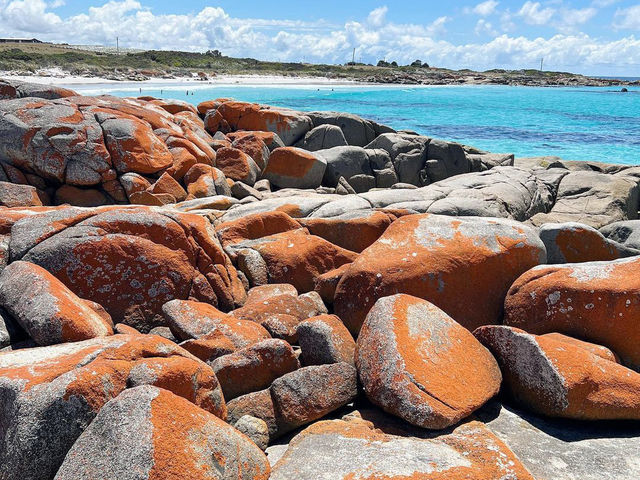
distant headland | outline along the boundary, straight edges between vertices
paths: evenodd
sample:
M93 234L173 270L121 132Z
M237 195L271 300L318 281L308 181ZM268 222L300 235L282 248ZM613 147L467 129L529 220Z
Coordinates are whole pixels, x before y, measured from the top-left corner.
M311 77L369 84L431 85L492 85L549 86L617 86L640 85L640 81L624 79L591 77L578 74L531 69L521 70L494 69L480 72L467 69L454 70L430 66L427 61L417 60L408 65L399 65L394 61L380 60L376 65L351 62L341 65L264 61L248 58L236 58L225 56L218 50L211 50L203 53L176 51L163 51L126 49L107 47L44 43L36 39L0 39L0 71L3 75L36 76L44 70L56 69L60 75L117 81L141 81L153 79L174 79L190 77L205 81L220 75L256 75L306 78Z

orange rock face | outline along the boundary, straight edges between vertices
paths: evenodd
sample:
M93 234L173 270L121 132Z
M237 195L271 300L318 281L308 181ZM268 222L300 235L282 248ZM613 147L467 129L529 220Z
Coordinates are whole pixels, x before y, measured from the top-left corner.
M271 154L267 165L263 173L263 177L269 180L271 184L281 188L297 188L304 189L315 188L320 186L326 167L326 161L322 158L308 151L294 147L282 147L274 150Z
M207 197L217 195L225 195L230 196L230 191L226 182L226 178L223 172L217 168L208 165L200 164L195 164L185 175L183 180L187 188L188 194L196 198Z
M481 406L499 391L501 380L500 371L492 355L464 328L431 303L415 297L399 294L378 300L367 316L357 341L356 354L356 366L367 397L383 409L415 425L432 429L441 429L455 424Z
M251 157L262 171L266 167L270 153L269 149L263 140L258 135L250 134L241 137L233 141L233 147L242 151Z
M223 131L223 133L238 130L272 132L277 134L286 145L291 145L303 137L306 132L310 130L312 123L309 117L295 111L249 103L233 101L221 103L215 110L208 110L205 119L205 124L209 132Z
M220 237L223 244L225 246L247 240L252 240L287 231L301 228L299 223L284 212L272 211L258 214L248 215L237 220L222 223L216 226L216 231Z
M540 230L540 236L547 248L549 263L570 263L612 260L629 255L622 255L619 246L604 237L599 231L592 227L578 223L564 223L562 224L544 224Z
M505 326L488 326L477 329L474 334L496 357L502 370L506 388L517 401L534 412L549 416L587 420L640 419L640 374L620 365L593 354L581 347L547 337L532 335L516 328Z
M6 310L39 345L48 345L67 342L72 342L111 335L113 331L110 319L103 317L92 308L90 304L77 296L55 277L44 269L32 263L17 261L6 267L0 277L0 306Z
M300 366L297 358L291 347L286 341L278 339L268 339L239 350L231 354L220 357L213 361L212 366L221 385L226 401L242 395L269 387L276 378L295 370Z
M102 480L121 478L124 471L144 472L143 479L154 480L176 479L193 480L235 479L242 480L268 480L270 472L269 462L263 452L245 436L218 418L166 390L146 386L128 390L107 404L71 449L55 479L64 480L87 478Z
M319 237L309 234L304 230L300 229L280 233L252 241L248 246L259 253L266 265L269 283L291 283L299 292L309 292L313 290L315 279L321 275L342 265L354 261L357 256L356 253L343 249Z
M235 352L236 348L232 341L218 330L214 330L213 332L196 339L186 340L179 345L201 360L207 362L212 361L221 356Z
M36 263L49 271L75 293L84 298L96 301L106 309L116 323L124 322L144 332L164 323L161 312L162 305L173 298L204 300L222 308L231 309L244 301L244 289L230 260L223 251L208 221L201 216L167 211L163 212L143 207L107 207L93 210L54 210L17 222L12 229L12 257Z
M30 184L42 190L67 186L78 188L92 187L105 196L102 204L127 201L128 196L118 183L119 177L127 173L159 174L165 171L175 178L180 180L190 167L197 163L213 164L215 152L210 145L213 141L193 108L182 102L161 102L154 100L116 98L108 96L94 97L68 95L54 100L26 98L4 101L0 108L0 126L5 134L0 141L0 155L13 175L12 182ZM84 197L79 193L65 200L82 202ZM15 182L17 173L25 177L24 182Z
M438 306L464 327L473 329L480 325L500 323L502 316L504 298L512 282L523 272L545 260L545 249L534 230L518 222L502 219L471 217L451 217L427 214L403 216L393 223L377 241L356 258L338 284L334 302L335 312L345 323L353 334L357 333L368 311L378 298L397 293L404 293L426 299Z
M172 332L178 339L187 340L194 338L201 338L219 332L230 340L236 348L243 348L263 340L270 338L269 333L257 323L247 320L243 320L224 313L209 304L200 302L177 300L173 300L163 305L163 313Z
M558 342L568 343L573 347L577 347L587 351L606 360L611 361L616 363L620 363L618 356L608 348L603 346L573 338L559 333L549 333L540 336L551 339Z
M356 479L413 480L455 480L459 479L490 480L500 479L533 480L532 476L509 448L482 423L472 422L462 425L449 434L442 435L432 439L419 438L387 432L376 423L359 419L322 421L315 423L294 437L282 458L274 465L271 480L313 480L317 478L317 471L321 471L329 478L348 480Z
M380 237L397 217L380 211L369 211L365 213L355 212L331 218L303 218L298 221L313 234L321 237L340 247L359 253L372 244Z
M236 148L230 148L224 147L217 150L216 155L216 166L224 173L226 177L236 181L241 181L251 186L255 183L260 173L259 167L248 154Z
M215 415L226 418L226 408L220 387L212 369L170 341L154 335L115 335L109 337L4 353L0 357L0 407L8 416L3 426L7 441L0 442L0 474L7 479L32 479L53 478L70 447L102 407L126 388L144 385L155 385L169 390Z
M526 272L514 282L505 301L505 324L520 328L532 334L556 332L604 345L620 356L622 363L635 370L640 370L640 334L636 320L640 314L640 301L636 293L640 287L640 279L637 274L640 263L638 256L609 262L591 262L576 264L540 266Z

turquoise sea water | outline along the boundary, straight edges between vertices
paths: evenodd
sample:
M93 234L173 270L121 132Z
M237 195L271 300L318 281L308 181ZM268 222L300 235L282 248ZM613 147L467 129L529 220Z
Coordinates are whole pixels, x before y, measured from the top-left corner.
M494 152L509 152L521 156L556 155L566 159L600 161L631 164L640 164L640 88L630 87L628 93L620 93L619 88L592 88L588 87L564 88L513 87L501 86L384 87L364 86L269 86L221 85L195 89L193 95L185 95L186 87L142 88L142 94L165 98L176 98L196 104L201 101L221 97L232 97L240 100L258 102L309 111L316 110L332 110L350 112L387 124L397 129L410 129L426 135L456 141ZM102 89L101 92L124 96L139 95L137 85L135 89Z

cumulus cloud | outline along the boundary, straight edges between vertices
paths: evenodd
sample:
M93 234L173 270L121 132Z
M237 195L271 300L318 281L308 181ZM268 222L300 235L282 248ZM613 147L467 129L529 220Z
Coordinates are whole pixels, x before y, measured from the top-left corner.
M555 9L548 7L542 7L539 2L526 1L517 14L527 23L531 25L544 25L549 22L555 13Z
M624 9L618 9L615 14L614 19L614 27L617 29L636 30L640 30L640 4Z
M465 8L465 13L474 13L481 16L488 16L494 13L496 9L499 4L499 2L495 0L487 0L480 3L471 8L469 7Z
M568 30L548 38L530 38L512 33L523 31L513 22L526 20L541 23L562 22L565 16L562 7L544 7L538 2L527 1L519 12L502 12L495 25L482 17L475 26L476 33L491 39L485 41L455 43L445 38L446 28L456 24L451 17L442 16L427 24L395 23L387 18L388 8L384 6L375 9L361 20L336 25L321 21L312 22L272 19L252 19L231 17L222 7L208 7L190 14L157 14L138 0L111 0L99 6L87 8L84 13L62 18L50 10L55 0L0 0L0 28L5 36L36 36L42 40L80 44L114 45L117 36L121 46L145 49L176 49L194 51L218 49L227 55L271 60L340 63L350 60L354 47L362 61L373 63L382 58L407 64L419 57L433 65L454 68L529 68L536 65L544 55L547 68L588 71L605 69L607 65L623 66L640 64L640 41L632 35L618 40L604 40ZM640 11L619 10L616 21L620 28L640 28ZM593 11L585 7L572 16L574 27L593 17ZM510 31L498 36L497 30L504 31Z

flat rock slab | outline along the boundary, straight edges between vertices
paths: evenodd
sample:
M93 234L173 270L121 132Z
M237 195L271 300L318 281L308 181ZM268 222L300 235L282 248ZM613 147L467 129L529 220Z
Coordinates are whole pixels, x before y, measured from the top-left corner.
M546 419L494 403L481 408L476 414L501 440L505 442L534 476L539 480L637 480L640 476L640 422L583 422Z

